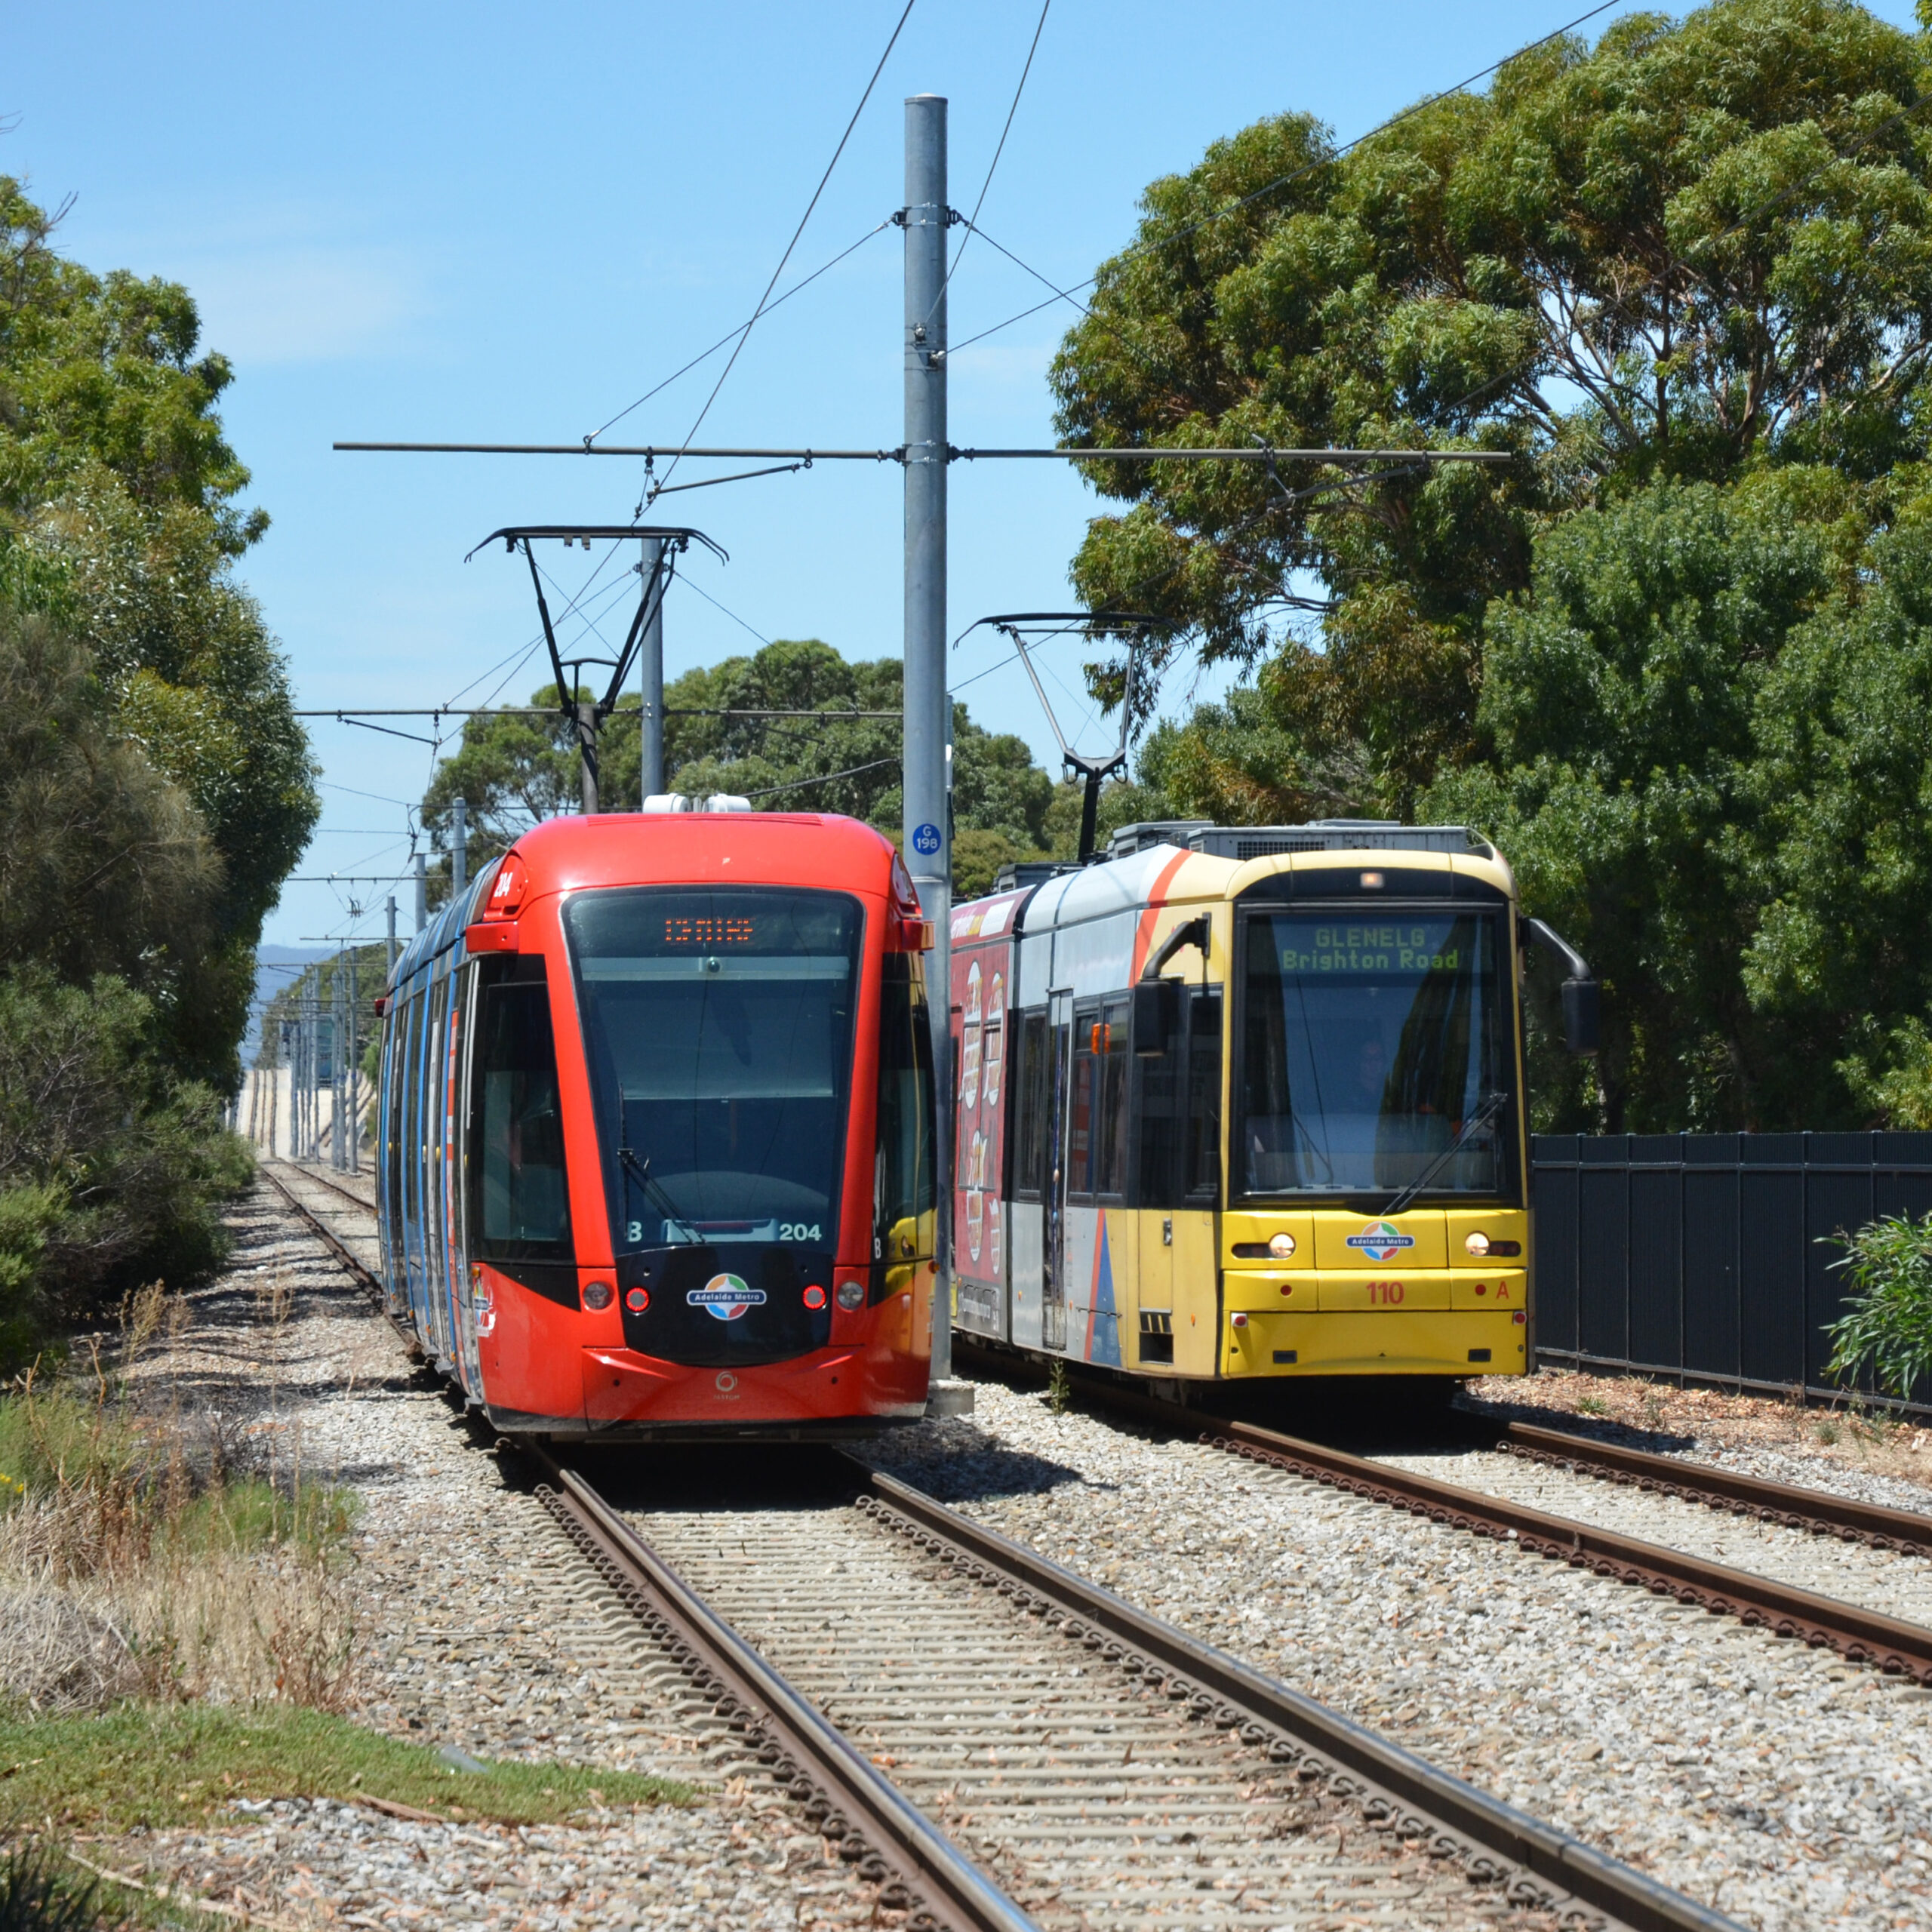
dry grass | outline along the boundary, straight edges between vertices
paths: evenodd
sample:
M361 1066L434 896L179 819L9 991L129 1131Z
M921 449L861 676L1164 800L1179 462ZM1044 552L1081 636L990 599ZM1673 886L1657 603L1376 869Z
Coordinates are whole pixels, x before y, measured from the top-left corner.
M242 1703L272 1699L334 1711L349 1703L360 1644L356 1604L343 1549L350 1515L345 1499L303 1470L299 1430L284 1426L273 1389L267 1418L245 1425L217 1413L186 1411L179 1398L182 1377L167 1372L186 1331L187 1304L155 1287L130 1299L111 1373L103 1350L92 1349L79 1371L50 1384L30 1376L0 1401L0 1687L34 1712L101 1710L123 1697ZM285 1286L272 1285L262 1297L272 1383L292 1306Z
M1807 1404L1800 1398L1735 1394L1709 1389L1684 1388L1632 1377L1598 1376L1545 1369L1530 1379L1491 1377L1471 1382L1469 1392L1481 1400L1524 1411L1539 1408L1611 1421L1644 1432L1692 1438L1708 1446L1772 1446L1819 1455L1856 1468L1932 1485L1932 1431L1915 1420L1849 1404L1829 1410Z

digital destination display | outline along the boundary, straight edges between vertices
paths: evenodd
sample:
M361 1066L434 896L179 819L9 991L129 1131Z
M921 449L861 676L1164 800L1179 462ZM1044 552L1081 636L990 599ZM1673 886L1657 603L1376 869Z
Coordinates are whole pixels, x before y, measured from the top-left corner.
M755 943L757 921L751 916L669 916L663 921L663 943L667 946L709 948Z
M1283 972L1307 975L1460 971L1461 943L1468 935L1456 932L1456 921L1305 924L1294 936L1303 943L1281 947L1280 965ZM1286 921L1277 922L1278 935L1291 928Z

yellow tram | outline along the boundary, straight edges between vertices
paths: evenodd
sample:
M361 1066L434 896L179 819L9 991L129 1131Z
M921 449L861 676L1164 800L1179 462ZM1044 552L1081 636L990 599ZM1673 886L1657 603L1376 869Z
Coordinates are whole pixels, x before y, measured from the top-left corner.
M1079 868L1013 868L993 894L953 909L950 971L955 1100L952 1265L955 1327L964 1335L1164 1381L1354 1375L1454 1377L1527 1372L1534 1348L1521 992L1525 947L1540 943L1565 962L1564 1008L1573 1051L1594 1051L1597 988L1581 958L1546 926L1520 917L1512 873L1491 845L1461 828L1328 820L1301 826L1224 828L1195 822L1133 825L1115 835L1105 859Z

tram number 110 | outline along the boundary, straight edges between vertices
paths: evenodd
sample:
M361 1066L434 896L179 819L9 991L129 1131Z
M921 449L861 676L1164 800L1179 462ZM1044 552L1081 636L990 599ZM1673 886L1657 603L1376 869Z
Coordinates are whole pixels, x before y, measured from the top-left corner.
M1371 1306L1395 1306L1404 1300L1404 1285L1400 1281L1374 1281L1367 1284Z

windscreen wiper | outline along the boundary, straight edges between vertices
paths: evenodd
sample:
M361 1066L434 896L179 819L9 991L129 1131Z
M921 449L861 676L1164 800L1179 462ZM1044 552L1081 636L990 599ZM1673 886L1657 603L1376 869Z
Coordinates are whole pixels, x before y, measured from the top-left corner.
M1494 1091L1487 1095L1453 1139L1415 1180L1381 1211L1384 1217L1392 1217L1405 1210L1450 1159L1478 1132L1489 1125L1510 1097L1506 1091Z
M634 1176L643 1193L659 1208L669 1226L682 1230L693 1244L702 1244L702 1239L694 1222L684 1214L660 1183L651 1177L649 1158L641 1160L629 1146L620 1146L617 1152L628 1172Z

